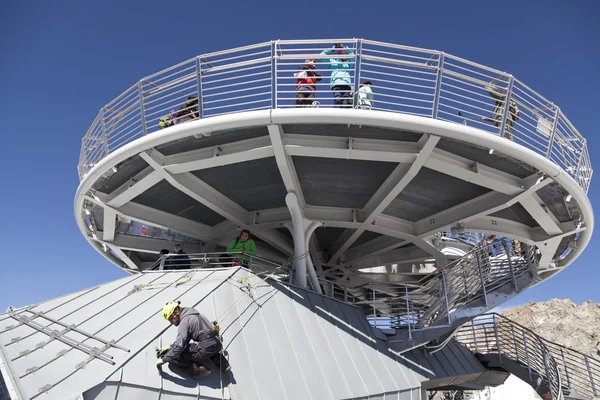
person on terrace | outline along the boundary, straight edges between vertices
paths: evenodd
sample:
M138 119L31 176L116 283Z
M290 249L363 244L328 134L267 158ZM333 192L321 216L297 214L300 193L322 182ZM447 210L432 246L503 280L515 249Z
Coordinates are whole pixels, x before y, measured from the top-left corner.
M312 107L315 99L316 87L317 82L321 81L322 75L315 70L316 59L307 59L304 64L298 68L301 70L293 75L297 78L296 91L296 101L295 106L303 108L306 107Z
M495 100L495 104L493 114L493 118L485 117L480 117L484 121L493 123L497 127L501 127L501 123L504 110L504 104L506 100L506 90L496 85L496 80L491 80L485 87L485 89L491 97ZM520 112L517 104L511 97L510 101L509 110L506 120L504 138L514 141L512 133L513 126L519 118Z
M227 246L226 252L234 258L232 266L238 266L242 265L247 267L249 266L250 256L255 256L257 252L256 246L254 240L251 239L249 230L244 229L237 238L233 239L228 247Z
M328 67L332 70L330 80L330 87L333 92L334 102L334 107L351 108L353 100L352 97L352 80L351 73L353 68L354 62L349 62L349 58L355 58L351 50L340 43L337 43L330 49L325 50L320 54L328 57L322 57L328 60Z

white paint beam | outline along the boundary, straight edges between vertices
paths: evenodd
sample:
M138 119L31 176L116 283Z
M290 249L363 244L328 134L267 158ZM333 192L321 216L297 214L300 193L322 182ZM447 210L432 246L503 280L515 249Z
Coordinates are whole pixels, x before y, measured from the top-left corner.
M171 174L176 174L228 165L260 159L275 156L268 137L259 137L240 141L182 153L164 157L164 169Z
M192 174L190 173L184 173L172 175L163 169L164 161L164 156L154 150L151 154L145 152L139 153L141 157L156 170L160 172L161 176L177 189L214 211L236 224L242 227L250 229L253 234L273 246L287 254L293 254L293 246L288 238L275 231L265 231L257 229L252 229L252 214Z
M418 263L433 256L428 252L415 246L412 246L407 248L402 248L390 251L384 254L367 257L359 261L354 262L350 265L346 263L346 267L354 269L373 267L390 264L403 263L407 263L411 262Z
M420 149L419 153L412 164L400 164L396 168L367 203L363 209L365 218L361 226L354 231L346 230L334 244L331 250L332 255L329 262L336 262L341 256L360 236L373 221L377 218L414 178L418 173L436 146L440 138L436 136L424 135L418 143Z
M122 249L115 245L110 243L107 243L107 245L114 254L118 257L131 269L135 271L139 271L139 266L131 259L128 256Z
M409 241L386 236L382 236L350 248L346 253L346 257L345 262L350 264L355 261L358 261L364 258L384 253L409 243Z
M460 179L498 192L510 195L517 195L525 189L522 179L501 171L476 162L439 149L435 149L425 164L426 167L437 171Z
M129 219L170 231L201 240L205 240L213 236L213 232L212 227L185 218L136 203L129 202L119 208L114 210L117 214ZM104 207L104 209L111 208L105 204L111 197L104 193L96 192L97 199L90 196L86 196L87 200Z
M117 190L110 194L110 199L107 203L108 206L118 208L122 206L144 192L149 189L162 180L162 178L158 172L150 169L146 169L133 179L128 181ZM143 178L138 176L143 173Z
M116 234L114 239L111 244L124 250L148 253L157 254L164 248L174 252L174 248L175 241L163 239L123 234ZM187 253L199 253L203 252L204 243L185 243L184 248ZM105 235L101 232L96 232L98 242L107 242Z
M540 198L535 194L527 196L520 199L520 203L525 209L536 221L544 231L550 235L562 234L562 231L558 225L559 223L553 215L542 206L543 203Z
M110 207L104 208L103 223L103 232L104 240L108 242L113 242L115 237L116 223L117 214L114 209Z
M306 204L294 165L291 156L287 154L283 144L283 139L284 133L281 125L268 125L267 127L273 150L278 168L287 192L296 194L301 208L304 208Z
M290 156L314 157L359 160L405 163L412 163L416 158L420 150L416 143L411 143L387 140L379 140L341 137L308 135L290 134L286 134L284 140L285 151Z

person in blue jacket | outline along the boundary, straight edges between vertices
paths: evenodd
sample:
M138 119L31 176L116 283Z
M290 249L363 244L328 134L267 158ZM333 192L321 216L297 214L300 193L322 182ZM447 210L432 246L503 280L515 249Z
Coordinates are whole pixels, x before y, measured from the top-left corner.
M321 54L329 57L322 57L328 59L330 69L332 70L330 80L330 87L333 92L334 102L334 107L352 108L352 77L351 75L354 63L348 59L355 57L351 50L340 43L336 43L333 48L324 50Z

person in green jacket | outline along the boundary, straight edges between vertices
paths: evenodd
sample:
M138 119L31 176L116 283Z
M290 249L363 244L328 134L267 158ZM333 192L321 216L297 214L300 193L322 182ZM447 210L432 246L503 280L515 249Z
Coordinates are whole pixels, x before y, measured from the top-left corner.
M244 265L248 267L249 261L250 256L255 256L257 253L255 242L250 238L250 232L247 230L242 230L239 236L233 239L229 245L226 250L227 253L242 253L232 255L240 260L241 260ZM234 264L235 266L235 259Z

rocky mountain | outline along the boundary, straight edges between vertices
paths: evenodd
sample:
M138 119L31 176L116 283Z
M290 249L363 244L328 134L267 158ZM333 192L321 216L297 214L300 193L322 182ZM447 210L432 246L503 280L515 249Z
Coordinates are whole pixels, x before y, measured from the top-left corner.
M570 300L553 299L547 302L531 303L505 311L503 315L528 328L548 340L596 358L600 357L600 305L589 301L579 305Z

